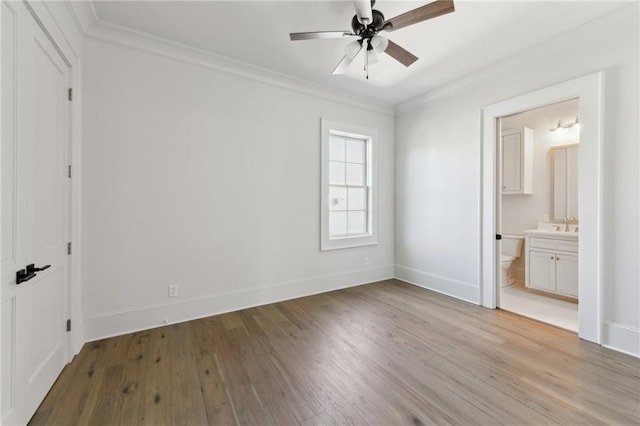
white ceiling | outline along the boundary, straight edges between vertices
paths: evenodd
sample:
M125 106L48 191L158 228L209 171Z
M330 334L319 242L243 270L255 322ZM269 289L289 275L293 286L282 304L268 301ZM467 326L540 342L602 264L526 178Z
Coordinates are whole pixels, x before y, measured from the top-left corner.
M570 2L548 1L456 1L454 13L388 33L387 37L421 58L408 69L387 55L381 55L381 62L370 67L370 79L365 80L361 64L354 61L348 75L333 76L332 71L343 55L343 49L348 40L340 39L290 42L288 33L294 32L330 30L350 30L350 21L354 13L352 1L93 1L99 19L221 55L338 90L351 92L394 103L409 99L517 52L535 45L624 6L630 2L600 1ZM374 7L384 13L387 19L425 4L430 1L411 2L391 0L379 0Z

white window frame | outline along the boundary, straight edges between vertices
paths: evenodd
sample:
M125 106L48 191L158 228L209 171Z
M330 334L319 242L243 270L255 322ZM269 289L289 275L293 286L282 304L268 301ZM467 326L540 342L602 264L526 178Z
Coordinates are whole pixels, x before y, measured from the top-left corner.
M321 123L321 233L320 239L322 251L365 246L378 244L377 164L377 129L371 127L329 120L322 118ZM330 186L329 173L329 159L330 135L335 135L365 140L366 146L366 182L369 189L367 196L367 233L363 235L338 237L331 238L329 232L329 190Z

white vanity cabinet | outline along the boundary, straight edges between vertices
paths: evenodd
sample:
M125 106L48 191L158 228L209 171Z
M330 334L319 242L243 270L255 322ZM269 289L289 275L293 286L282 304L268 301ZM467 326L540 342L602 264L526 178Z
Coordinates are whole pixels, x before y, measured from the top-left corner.
M529 288L578 298L578 241L577 234L565 232L525 231L525 267L526 271L525 278L525 286Z
M502 195L515 194L532 194L533 182L533 144L534 134L532 129L528 128L523 128L502 132L502 140L501 144L502 152Z

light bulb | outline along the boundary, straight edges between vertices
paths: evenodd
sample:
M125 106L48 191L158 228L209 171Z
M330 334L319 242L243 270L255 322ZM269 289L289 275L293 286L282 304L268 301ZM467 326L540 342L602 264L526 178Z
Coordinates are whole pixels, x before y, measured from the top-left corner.
M356 40L353 41L348 43L345 47L345 54L348 59L353 60L357 55L360 51L362 47L360 41Z
M375 50L373 49L367 51L368 59L368 65L376 64L379 63L379 59L377 54Z
M382 36L376 35L371 38L371 42L370 43L373 48L377 53L381 53L385 51L387 47L389 42L387 38Z

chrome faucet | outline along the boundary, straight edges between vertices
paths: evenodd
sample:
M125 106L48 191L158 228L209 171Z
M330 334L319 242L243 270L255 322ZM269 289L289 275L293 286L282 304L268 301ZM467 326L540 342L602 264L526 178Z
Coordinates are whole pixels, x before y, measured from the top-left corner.
M570 230L569 225L572 224L577 224L577 219L574 217L568 217L570 218L565 217L563 220L563 222L565 225L565 232L569 232Z

